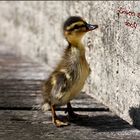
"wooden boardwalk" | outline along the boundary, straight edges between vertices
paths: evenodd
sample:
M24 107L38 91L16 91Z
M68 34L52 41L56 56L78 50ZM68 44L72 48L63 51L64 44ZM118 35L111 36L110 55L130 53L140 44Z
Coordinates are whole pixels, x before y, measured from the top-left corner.
M51 115L50 111L43 113L39 108L41 104L42 100L41 91L41 84L47 74L47 69L41 65L29 59L30 58L17 56L14 52L14 50L2 45L0 47L0 110L0 140L95 140L140 140L140 131L131 126L126 122L121 119L113 113L109 111L109 109L84 93L82 93L80 97L72 101L72 104L76 112L83 115L84 119L71 122L71 125L67 126L68 127L56 128L51 122ZM64 115L65 106L57 109L57 113L61 116Z

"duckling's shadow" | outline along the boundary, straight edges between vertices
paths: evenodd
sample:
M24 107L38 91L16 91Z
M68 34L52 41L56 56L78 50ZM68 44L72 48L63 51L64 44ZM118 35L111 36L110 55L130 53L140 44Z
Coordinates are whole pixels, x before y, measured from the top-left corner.
M84 115L80 115L80 117L75 119L76 118L73 118L67 119L69 118L66 116L62 115L58 115L59 119L62 120L66 121L68 119L68 121L69 121L71 125L83 126L85 127L94 129L99 132L113 132L115 131L130 130L134 128L130 125L128 123L117 116L116 115L112 116L106 115L98 115L94 116ZM96 112L95 113L96 115Z
M117 116L102 115L94 116L82 115L84 116L79 119L74 119L69 121L73 124L75 124L79 126L90 127L88 128L97 129L95 130L101 132L112 131L120 131L128 129L127 130L133 129L131 125L130 125L125 121L121 119Z

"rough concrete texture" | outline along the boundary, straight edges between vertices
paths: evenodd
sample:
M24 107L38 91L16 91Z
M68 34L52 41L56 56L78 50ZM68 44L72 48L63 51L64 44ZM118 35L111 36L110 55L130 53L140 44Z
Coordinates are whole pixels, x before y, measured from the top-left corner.
M88 22L97 24L99 25L99 29L90 33L85 36L84 43L87 47L87 58L92 70L90 77L86 86L86 92L94 97L106 105L118 115L131 124L138 126L140 126L140 56L140 43L139 39L140 33L140 20L139 16L140 10L140 2L138 1L74 1L25 1L16 1L12 2L0 2L0 41L13 47L18 54L27 55L36 60L47 65L47 69L53 67L58 62L63 50L67 44L62 35L62 24L67 17L71 15L78 15L84 17ZM119 15L118 12L119 7L125 8L124 12L120 11ZM128 23L134 23L135 26L131 25Z

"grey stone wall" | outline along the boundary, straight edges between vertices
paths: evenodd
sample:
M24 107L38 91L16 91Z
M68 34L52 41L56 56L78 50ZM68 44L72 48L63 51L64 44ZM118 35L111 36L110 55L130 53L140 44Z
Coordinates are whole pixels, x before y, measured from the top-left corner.
M118 115L131 124L138 126L140 126L140 51L140 13L140 1L108 1L110 2L102 1L39 1L25 1L12 1L10 2L0 2L0 42L10 45L18 54L30 56L34 60L47 65L46 69L52 69L59 60L62 53L67 44L62 35L62 24L66 18L72 15L77 15L81 16L91 23L99 24L99 29L95 31L88 33L85 37L83 41L86 47L87 52L86 53L87 58L92 70L92 72L85 87L86 92L107 106ZM119 7L126 8L121 10L118 12Z

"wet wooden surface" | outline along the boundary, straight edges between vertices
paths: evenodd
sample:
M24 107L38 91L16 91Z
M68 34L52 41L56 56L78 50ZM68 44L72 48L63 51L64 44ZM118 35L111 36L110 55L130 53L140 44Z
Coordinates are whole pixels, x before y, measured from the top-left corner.
M106 107L94 99L83 93L78 98L73 100L72 104L76 112L83 115L84 119L71 122L71 125L67 126L68 127L56 128L51 122L51 115L50 111L43 113L40 108L42 100L41 91L41 84L47 74L47 69L41 65L29 59L30 58L17 56L12 49L6 47L1 45L0 48L0 111L0 140L63 140L104 140L122 140L120 139L129 140L139 140L140 135L140 131L131 126L126 122L121 119L113 113ZM67 116L64 112L65 106L57 109L57 113L60 117L63 116Z

